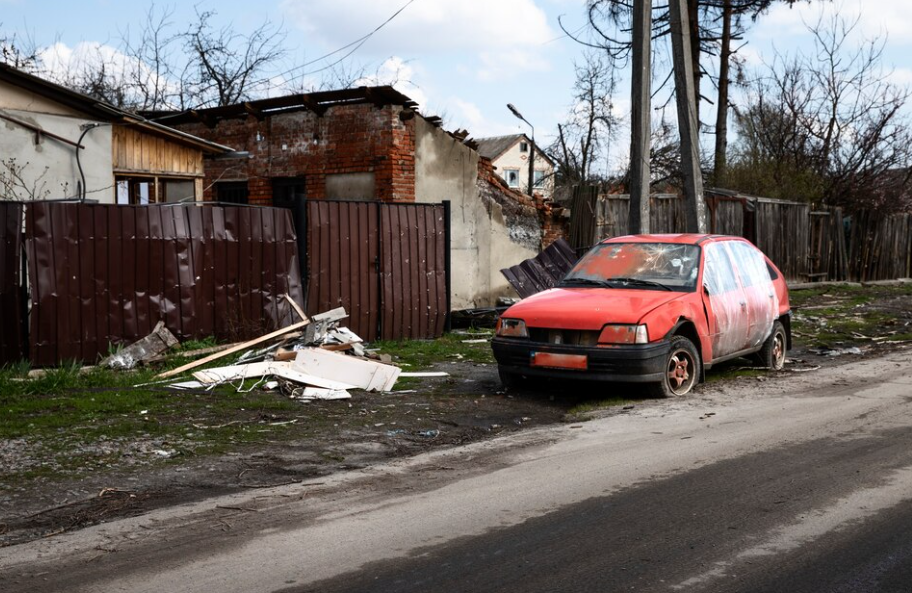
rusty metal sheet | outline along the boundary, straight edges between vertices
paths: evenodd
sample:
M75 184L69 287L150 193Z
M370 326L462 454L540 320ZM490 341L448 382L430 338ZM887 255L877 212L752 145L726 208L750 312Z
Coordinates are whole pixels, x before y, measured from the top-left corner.
M225 207L193 205L129 206L86 204L35 203L27 205L25 241L29 263L32 309L29 322L31 333L29 358L35 366L47 366L70 360L93 363L113 345L129 344L145 336L159 319L182 340L213 336L227 340L250 339L291 321L293 312L282 296L286 291L298 302L303 304L296 239L288 212L283 209ZM8 332L4 323L0 338ZM7 258L5 248L0 257Z
M307 203L308 298L307 311L310 315L343 305L350 314L349 327L367 341L382 339L432 338L442 334L446 317L447 284L444 206L434 204L393 204L318 200Z
M502 269L501 272L521 297L524 298L551 288L559 282L575 263L577 259L575 252L564 239L560 238L534 258L529 259L509 268Z

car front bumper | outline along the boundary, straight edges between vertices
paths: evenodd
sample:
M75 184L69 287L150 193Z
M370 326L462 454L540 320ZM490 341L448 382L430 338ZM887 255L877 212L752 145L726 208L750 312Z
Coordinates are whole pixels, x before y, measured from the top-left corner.
M534 342L528 340L495 337L492 341L492 347L495 358L503 371L531 377L542 377L627 382L656 382L662 380L670 344L667 340L646 344L591 347ZM574 369L532 366L533 355L539 353L566 355L586 355L586 369Z

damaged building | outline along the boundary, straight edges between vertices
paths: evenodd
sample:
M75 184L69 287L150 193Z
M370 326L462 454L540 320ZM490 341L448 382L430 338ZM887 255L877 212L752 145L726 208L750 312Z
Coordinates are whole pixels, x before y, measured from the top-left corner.
M297 209L307 200L331 200L400 203L450 203L451 309L492 306L497 297L515 294L498 270L538 254L542 246L542 223L552 215L549 207L512 189L495 173L490 160L482 157L466 131L451 133L442 128L440 119L419 114L416 103L391 87L364 87L352 89L291 95L208 109L174 113L146 114L154 118L168 116L167 122L181 131L249 153L248 159L206 160L204 199L230 203L279 206Z

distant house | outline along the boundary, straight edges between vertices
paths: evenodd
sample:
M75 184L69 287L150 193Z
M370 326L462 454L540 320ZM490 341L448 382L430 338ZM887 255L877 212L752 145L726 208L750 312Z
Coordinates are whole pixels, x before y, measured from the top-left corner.
M377 201L399 203L451 203L452 309L493 306L498 296L515 295L499 270L538 254L542 244L542 222L533 200L499 184L488 160L479 155L467 132L450 133L441 127L441 119L420 114L414 101L387 85L291 95L246 102L236 105L183 112L146 114L192 135L230 145L250 155L244 160L207 160L204 199L222 202L301 208L305 200Z
M203 189L204 156L224 155L231 152L231 148L207 141L125 112L111 105L0 63L0 199L15 200L83 199L106 203L137 204L191 200L202 197Z
M491 160L497 173L509 187L529 195L529 164L533 143L524 133L511 135L476 139L479 155ZM534 193L548 199L553 192L554 182L554 162L536 145L534 151L534 162L533 185Z

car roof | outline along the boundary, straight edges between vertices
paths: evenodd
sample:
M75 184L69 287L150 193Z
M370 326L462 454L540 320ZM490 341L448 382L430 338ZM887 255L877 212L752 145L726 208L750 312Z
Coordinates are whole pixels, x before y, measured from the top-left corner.
M699 245L708 242L712 242L724 240L737 240L746 241L741 237L725 235L697 234L642 234L638 235L628 235L606 239L600 242L601 243L633 242L634 243L663 243Z

